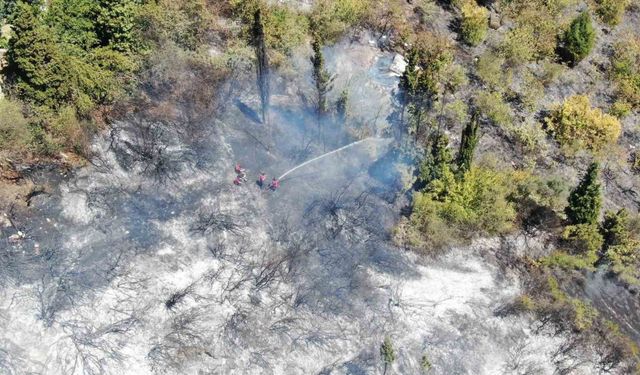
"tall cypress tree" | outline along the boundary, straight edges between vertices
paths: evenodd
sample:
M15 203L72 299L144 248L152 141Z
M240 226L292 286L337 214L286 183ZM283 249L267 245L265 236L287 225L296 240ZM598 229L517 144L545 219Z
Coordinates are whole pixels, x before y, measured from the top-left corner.
M418 76L418 71L417 67L418 59L418 55L416 49L411 49L407 55L407 59L406 60L407 64L404 72L400 78L399 83L399 88L401 107L401 122L404 122L404 114L408 105L412 103L417 84Z
M458 173L460 176L470 170L473 158L473 155L479 139L478 133L479 125L477 113L475 111L471 119L467 124L463 130L461 140L460 147L457 159Z
M602 204L601 187L598 181L599 170L599 166L597 162L593 162L585 175L578 185L574 188L570 194L565 212L569 220L573 224L596 224L598 219Z
M430 145L429 151L420 167L419 174L420 184L418 185L420 188L428 186L432 181L440 179L450 170L450 165L452 161L452 156L449 147L449 139L443 132L439 132L434 137Z
M348 116L349 93L345 88L341 93L336 103L336 110L337 118L340 124L345 124Z
M332 77L325 67L325 62L322 50L321 39L316 32L312 43L313 55L311 58L311 62L313 66L313 77L316 88L317 96L317 108L319 116L321 117L325 115L328 109L327 100L327 95L331 88Z
M423 124L426 114L431 108L437 93L437 81L436 77L439 73L443 65L439 60L438 53L433 53L427 50L424 45L418 45L411 48L407 55L407 66L400 80L399 84L400 98L402 102L402 117L404 122L404 111L407 110L409 117L409 127L414 129L416 140L422 132Z
M261 102L262 119L263 123L267 123L267 115L270 105L269 65L265 39L264 27L261 16L261 10L259 6L254 13L254 21L252 31L252 41L255 49L257 61L257 84L259 91Z

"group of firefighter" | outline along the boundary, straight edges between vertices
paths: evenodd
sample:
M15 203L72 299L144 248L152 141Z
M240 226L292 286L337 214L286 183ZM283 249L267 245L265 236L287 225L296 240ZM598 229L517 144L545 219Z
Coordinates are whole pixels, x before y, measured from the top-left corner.
M247 182L246 171L240 164L236 164L235 169L236 175L237 175L233 182L235 185L240 186ZM256 181L258 186L262 189L264 188L267 177L264 171L259 173L257 181ZM280 186L280 181L274 177L268 187L268 189L272 191L276 191Z

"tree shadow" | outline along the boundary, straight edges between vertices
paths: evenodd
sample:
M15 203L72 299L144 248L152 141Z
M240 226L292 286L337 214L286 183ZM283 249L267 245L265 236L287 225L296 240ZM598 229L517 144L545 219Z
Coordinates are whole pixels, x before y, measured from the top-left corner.
M234 102L235 106L248 118L252 121L257 124L262 124L262 121L260 117L257 112L241 101L242 100L237 99Z

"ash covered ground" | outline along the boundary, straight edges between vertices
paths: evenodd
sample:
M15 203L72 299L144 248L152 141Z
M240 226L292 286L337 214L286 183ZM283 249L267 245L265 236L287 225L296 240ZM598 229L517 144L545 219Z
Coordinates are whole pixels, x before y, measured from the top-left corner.
M277 78L269 127L254 120L257 101L254 91L238 84L223 111L201 125L148 123L136 117L113 124L111 131L95 141L92 165L75 172L49 192L33 198L30 210L13 215L13 225L28 234L23 241L9 242L3 231L0 288L0 374L375 374L384 371L378 348L386 335L391 339L399 357L387 373L420 374L423 355L432 363L432 374L551 374L568 367L579 373L596 373L580 359L561 356L563 339L539 328L530 317L500 313L521 292L516 272L493 262L495 255L523 245L520 239L483 240L440 256L425 259L392 245L390 236L404 198L403 177L407 172L397 133L387 120L397 79L387 71L392 59L365 41L345 42L325 51L329 65L336 76L334 92L349 86L352 127L319 128L304 94L311 91L307 58L300 58L291 68L296 74ZM252 182L260 170L275 177L306 160L366 137L366 141L288 174L277 192L262 191ZM248 168L249 183L240 187L232 184L235 162Z

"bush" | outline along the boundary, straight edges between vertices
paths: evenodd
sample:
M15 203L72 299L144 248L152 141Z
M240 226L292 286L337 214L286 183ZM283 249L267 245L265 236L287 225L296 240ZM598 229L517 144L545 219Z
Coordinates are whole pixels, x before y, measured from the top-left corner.
M535 60L538 60L554 56L557 42L558 26L560 24L555 15L556 11L551 4L551 0L542 3L539 1L511 1L506 4L504 12L516 22L516 27L509 31L500 49L509 62L516 64L520 64Z
M569 253L582 256L592 265L596 262L598 253L604 244L604 239L599 230L598 226L594 224L579 224L575 225L567 226L562 234L562 238L564 242L564 247L568 249Z
M609 114L616 117L616 118L621 119L630 115L632 111L632 107L631 106L628 102L624 101L615 101L609 110Z
M567 57L572 64L576 64L587 56L588 56L595 44L595 32L593 28L590 16L588 12L584 11L571 23L563 38L564 45L564 49L567 53Z
M637 242L632 244L619 245L610 247L605 254L605 259L609 264L609 269L623 282L629 285L640 286L640 243Z
M547 292L551 297L551 301L547 302L552 304L551 308L560 314L567 313L569 321L564 323L569 323L572 329L579 332L587 330L592 327L595 321L598 317L598 312L590 304L579 299L570 297L561 289L558 281L554 277L550 276L548 278ZM543 303L538 305L542 308Z
M510 172L498 171L491 167L473 167L461 177L456 178L450 168L444 168L440 178L431 182L424 191L414 193L412 213L408 220L404 220L394 229L394 238L398 244L425 249L440 248L469 240L473 234L492 235L507 233L513 228L516 217L515 205L511 199L513 191Z
M515 217L515 212L513 204L507 200L510 191L507 174L499 172L487 168L473 167L460 179L456 180L451 171L447 171L441 179L432 182L430 191L425 194L436 203L438 215L446 221L464 231L485 233L490 235L508 232L512 228ZM419 212L421 207L419 203L415 208Z
M598 254L604 243L604 239L600 233L597 225L591 224L580 224L566 227L562 235L562 246L566 251L556 251L548 257L542 259L540 263L550 266L556 266L565 269L587 269L594 270L594 266L598 259Z
M620 280L630 285L640 285L640 242L638 224L639 220L638 217L631 218L629 214L624 208L616 212L607 212L601 226L601 232L604 238L604 259L609 265L610 271L617 275Z
M334 42L351 27L366 20L369 14L373 10L368 1L362 0L321 0L316 3L312 12L311 21L314 26L314 30L318 30L320 34L321 39L328 43Z
M457 99L451 102L447 102L444 106L443 115L448 125L453 127L468 121L468 106L463 100Z
M493 91L504 92L511 83L511 70L505 68L505 58L492 52L486 52L479 57L476 66L475 72L482 81Z
M62 148L72 150L79 155L87 155L87 152L89 139L86 125L82 124L78 118L77 118L75 109L71 107L64 107L59 110L58 113L49 120L49 129L55 142Z
M469 45L475 46L484 41L487 35L488 27L488 19L489 13L487 9L476 4L474 0L468 0L461 6L461 37Z
M519 26L509 31L501 47L502 54L511 62L514 64L522 64L534 60L538 54L536 50L536 42L534 32L534 27L531 25L522 25L524 26Z
M631 0L595 0L596 13L603 22L610 26L615 26L619 24L626 9L631 4Z
M475 97L475 104L479 112L495 124L501 126L509 126L513 120L513 113L510 107L503 99L501 94L497 92L487 92L483 91Z
M611 76L616 85L618 101L622 103L627 103L633 108L640 108L640 39L634 36L628 36L621 41L615 44L613 50L612 63L610 71Z
M535 122L530 122L506 127L506 129L521 148L524 155L536 157L542 156L548 148L547 135L541 127L539 123Z
M449 142L448 138L443 132L434 137L430 145L429 151L421 163L419 168L418 181L424 186L429 187L432 182L440 179L450 170L450 166L453 159L448 146Z
M591 151L598 152L602 150L606 145L616 142L621 133L621 125L618 119L610 115L603 113L600 109L592 108L588 97L583 95L576 95L568 98L561 104L556 106L552 111L550 116L545 119L548 129L558 142L563 146L567 146L571 148L584 148Z
M271 57L272 63L283 61L285 56L290 54L293 49L302 44L306 39L309 29L309 19L303 14L285 5L262 5L256 1L233 0L231 4L235 14L243 23L243 32L247 41L251 40L251 28L253 24L253 18L256 10L261 6L261 14L264 27L265 38L267 46L280 55ZM312 16L312 21L316 21L316 27L320 29L325 26L322 22L329 20L320 20ZM332 17L328 13L326 17Z
M0 151L18 152L24 150L27 146L30 140L30 134L28 126L28 122L23 115L21 106L19 103L6 99L0 98Z
M189 50L195 50L206 41L215 24L213 15L204 0L182 0L178 1L166 0L162 0L155 2L150 2L146 3L141 13L141 20L147 39L159 44L163 43L167 40L171 40L182 48Z
M307 17L294 11L290 7L282 6L278 6L273 8L267 14L264 22L265 24L266 40L268 45L273 48L286 54L290 54L294 48L302 44L306 39L309 27Z
M558 250L554 252L548 256L540 259L540 264L550 267L557 267L564 270L596 270L591 261L592 260L585 257L568 254L567 252Z

